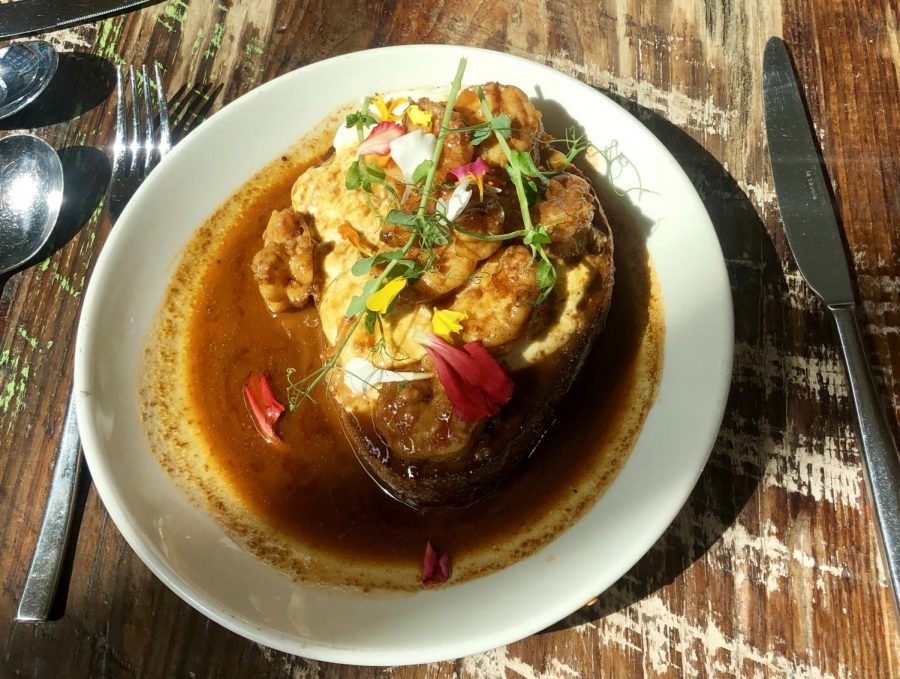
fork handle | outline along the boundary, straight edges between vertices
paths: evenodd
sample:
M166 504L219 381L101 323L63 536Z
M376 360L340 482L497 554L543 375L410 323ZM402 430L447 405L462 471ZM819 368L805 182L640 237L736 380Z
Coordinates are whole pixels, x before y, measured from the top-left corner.
M863 346L854 305L830 307L837 328L852 395L858 428L865 480L874 506L879 537L886 566L889 585L893 592L896 612L900 613L900 458L885 415L880 406Z
M74 385L70 393L47 502L33 557L15 619L20 622L39 623L48 620L56 592L62 563L67 550L82 459L75 406Z

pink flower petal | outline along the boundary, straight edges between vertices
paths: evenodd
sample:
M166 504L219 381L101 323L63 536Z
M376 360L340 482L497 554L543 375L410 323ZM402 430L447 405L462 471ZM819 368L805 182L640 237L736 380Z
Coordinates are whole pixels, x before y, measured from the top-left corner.
M476 160L470 163L456 167L447 173L459 181L463 180L467 175L471 174L473 178L479 178L484 176L490 169L486 162L479 156Z
M429 540L426 544L422 573L422 580L423 584L440 584L445 582L449 579L450 573L450 562L449 555L432 546Z
M478 341L465 344L460 350L433 333L427 333L423 346L432 358L440 381L447 393L455 414L464 422L474 422L496 414L512 397L514 384L494 358Z
M404 128L396 122L384 121L375 126L364 141L359 146L357 152L357 156L368 155L377 155L381 156L386 155L390 152L390 142L406 133Z

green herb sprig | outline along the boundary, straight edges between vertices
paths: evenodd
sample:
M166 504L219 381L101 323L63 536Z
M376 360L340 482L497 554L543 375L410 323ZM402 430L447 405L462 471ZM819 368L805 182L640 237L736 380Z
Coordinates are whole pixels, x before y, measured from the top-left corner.
M542 303L552 291L557 279L557 273L544 247L551 242L545 226L541 224L535 225L531 221L529 196L536 196L536 186L530 191L526 190L526 180L536 178L546 182L546 177L534 164L530 154L510 148L502 131L494 129L494 134L508 161L504 168L516 189L524 228L512 234L502 234L507 237L522 237L524 244L531 249L532 261L537 260L536 283L540 292L538 298L533 301L535 305ZM487 122L493 127L497 118L493 114L481 87L477 87L476 92Z

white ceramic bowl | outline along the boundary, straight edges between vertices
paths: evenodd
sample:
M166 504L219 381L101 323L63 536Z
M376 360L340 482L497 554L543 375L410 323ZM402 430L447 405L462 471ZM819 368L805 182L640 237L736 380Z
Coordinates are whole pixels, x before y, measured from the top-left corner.
M274 648L320 660L358 664L408 664L442 660L486 650L530 635L568 615L616 581L654 544L687 499L714 443L725 405L730 380L733 336L730 290L718 241L703 205L681 168L654 136L622 108L587 85L544 66L505 54L454 46L408 46L353 53L310 65L265 84L222 109L170 153L128 204L101 253L86 295L78 333L76 364L77 412L85 454L97 489L115 524L146 565L179 596L214 620L241 635ZM643 194L638 205L643 215L659 224L647 239L663 291L666 329L664 370L657 399L627 463L594 508L542 551L494 574L454 586L405 596L332 592L299 585L235 545L207 513L184 499L147 449L138 410L137 372L143 345L180 252L196 228L243 183L338 106L372 92L449 83L461 56L468 59L465 84L494 80L517 85L534 97L561 102L599 147L615 141L639 169L644 186L658 193Z

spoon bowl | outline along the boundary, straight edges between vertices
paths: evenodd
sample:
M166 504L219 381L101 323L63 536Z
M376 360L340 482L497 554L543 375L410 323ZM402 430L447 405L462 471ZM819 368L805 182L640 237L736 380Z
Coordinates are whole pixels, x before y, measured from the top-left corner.
M63 189L63 168L58 155L45 141L30 135L15 135L0 139L0 276L27 264L44 247L52 232L61 208Z
M0 49L0 119L13 115L37 98L50 82L58 64L58 55L54 47L45 41L36 40L19 43L15 43Z

